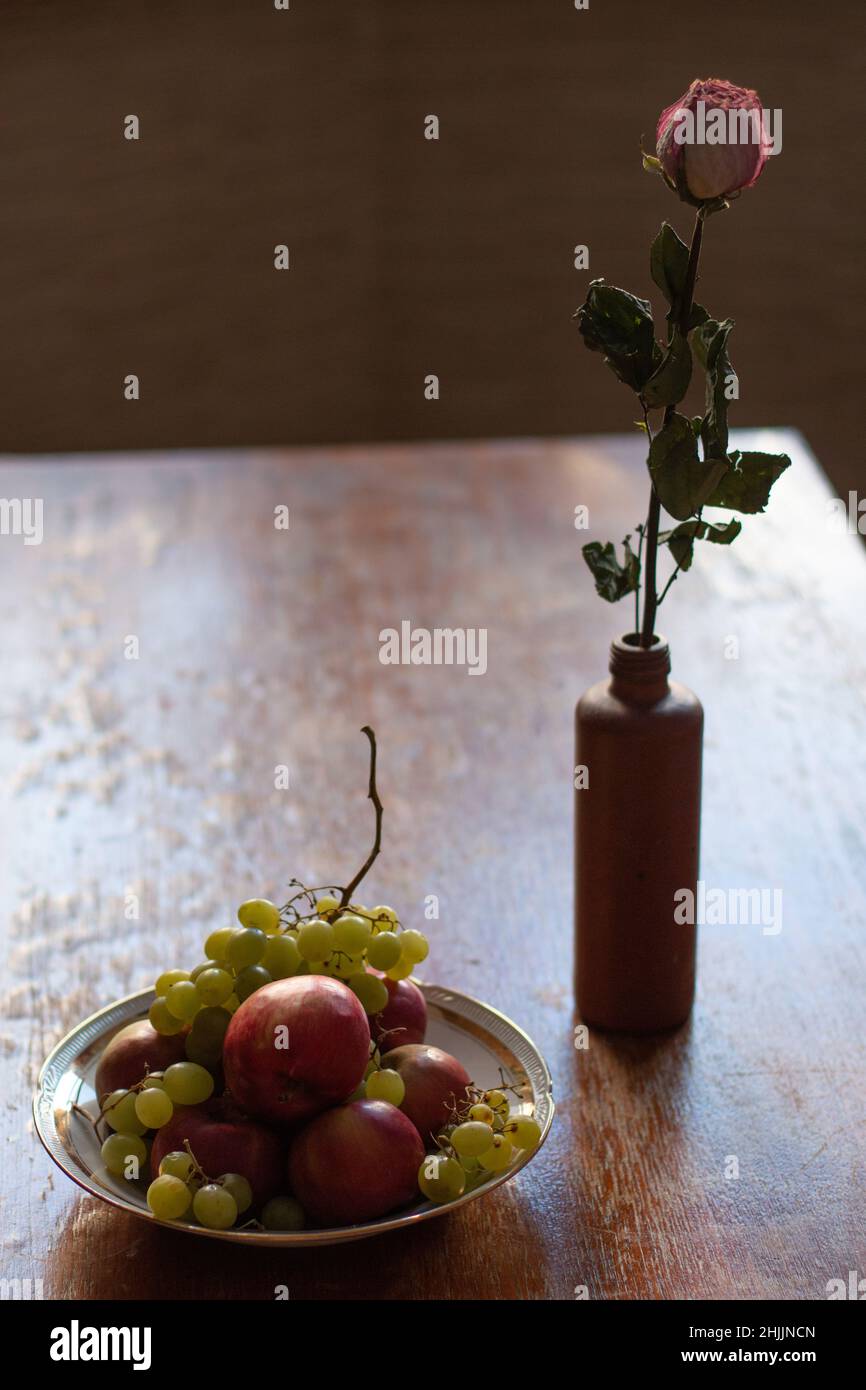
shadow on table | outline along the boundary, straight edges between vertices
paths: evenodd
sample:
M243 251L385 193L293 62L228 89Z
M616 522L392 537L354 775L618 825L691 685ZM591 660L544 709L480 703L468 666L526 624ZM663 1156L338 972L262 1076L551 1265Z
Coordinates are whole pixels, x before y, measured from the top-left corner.
M126 1215L92 1199L81 1198L73 1209L53 1257L46 1262L46 1295L51 1298L181 1300L186 1298L272 1300L283 1285L290 1300L312 1297L366 1299L412 1296L413 1274L426 1251L440 1239L430 1225L410 1232L391 1233L349 1245L303 1249L243 1247L168 1229Z
M469 1211L459 1211L411 1229L337 1246L298 1249L245 1247L191 1235L131 1217L87 1196L77 1200L45 1265L45 1293L50 1299L117 1300L275 1300L280 1289L291 1300L370 1300L450 1297L446 1271L458 1264L464 1277L477 1280L478 1296L485 1297L485 1241L479 1238L467 1240L467 1223L479 1218Z

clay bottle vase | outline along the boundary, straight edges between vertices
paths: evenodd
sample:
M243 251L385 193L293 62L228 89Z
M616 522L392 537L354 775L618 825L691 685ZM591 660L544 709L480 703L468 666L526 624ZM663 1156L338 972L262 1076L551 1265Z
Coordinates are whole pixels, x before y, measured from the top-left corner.
M587 786L576 790L575 838L576 990L581 1020L603 1029L648 1032L675 1027L688 1019L694 996L696 927L675 920L677 889L696 891L698 873L703 709L695 694L669 679L670 657L667 641L659 635L649 649L640 648L637 635L629 634L611 643L610 678L593 686L581 697L576 710L576 766L586 768Z

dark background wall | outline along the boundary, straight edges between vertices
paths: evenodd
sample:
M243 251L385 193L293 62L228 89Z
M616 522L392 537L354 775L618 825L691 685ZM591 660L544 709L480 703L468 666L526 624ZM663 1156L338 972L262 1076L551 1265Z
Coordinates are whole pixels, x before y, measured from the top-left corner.
M148 0L119 6L114 0L34 0L1 4L0 447L9 451L570 433L627 428L633 412L629 394L581 347L570 317L595 274L648 295L647 245L665 216L686 236L692 214L638 164L638 140L695 76L721 75L758 88L767 106L782 107L784 147L755 188L708 226L700 299L713 311L739 320L731 352L742 382L736 424L795 424L804 430L840 489L862 483L861 414L864 52L861 0L727 0L726 4L593 0L585 13L562 0L295 0L287 13L274 11L271 0ZM121 381L131 371L141 377L142 400L124 402ZM433 112L442 122L438 144L423 139L423 118ZM590 246L590 274L572 268L574 244ZM273 246L289 244L292 270L274 271ZM440 375L441 400L423 400L423 377ZM123 117L140 116L141 140L123 139Z

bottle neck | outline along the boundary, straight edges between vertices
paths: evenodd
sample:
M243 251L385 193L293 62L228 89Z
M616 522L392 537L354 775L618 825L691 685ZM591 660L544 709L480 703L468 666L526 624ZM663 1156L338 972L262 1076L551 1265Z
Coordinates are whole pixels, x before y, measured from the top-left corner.
M669 647L665 637L656 636L652 646L648 648L640 647L638 634L627 634L611 643L609 666L611 676L610 690L618 698L631 703L653 703L663 698L669 691L668 676L671 668Z

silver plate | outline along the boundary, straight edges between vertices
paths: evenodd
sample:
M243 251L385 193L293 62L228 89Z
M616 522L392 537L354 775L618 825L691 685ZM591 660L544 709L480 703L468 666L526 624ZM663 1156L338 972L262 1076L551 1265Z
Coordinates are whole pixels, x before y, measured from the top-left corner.
M155 995L151 989L123 998L83 1021L55 1046L40 1070L32 1109L37 1133L53 1161L82 1188L113 1206L150 1221L156 1220L145 1203L145 1183L134 1184L108 1174L100 1158L100 1145L92 1125L75 1110L76 1105L95 1117L97 1110L94 1081L98 1060L109 1039L122 1027L145 1016ZM428 1004L427 1041L459 1058L477 1086L490 1088L499 1084L501 1069L507 1083L519 1088L520 1102L514 1100L511 1107L535 1115L542 1130L541 1143L546 1139L554 1114L551 1079L545 1060L531 1039L509 1019L491 1007L456 991L418 981ZM368 1223L346 1227L296 1232L267 1232L254 1229L215 1231L186 1222L163 1223L191 1234L252 1245L283 1246L325 1245L357 1240L386 1231L408 1227L461 1207L510 1179L538 1153L540 1147L517 1159L509 1169L445 1206L424 1202Z

